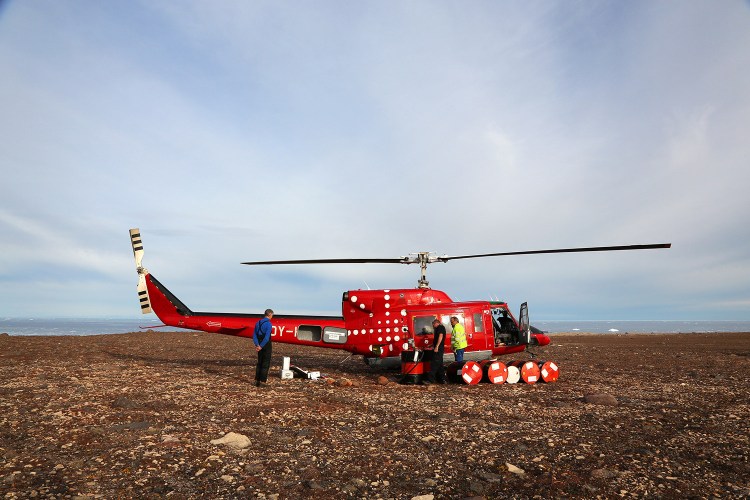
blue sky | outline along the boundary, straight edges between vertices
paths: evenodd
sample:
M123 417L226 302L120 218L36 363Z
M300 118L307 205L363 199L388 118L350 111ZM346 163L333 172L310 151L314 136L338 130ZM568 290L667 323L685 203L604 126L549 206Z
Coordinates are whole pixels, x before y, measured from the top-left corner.
M499 297L514 307L528 300L532 319L750 319L750 140L750 3L737 1L540 1L104 2L79 0L0 3L0 317L33 316L137 317L136 277L127 230L140 227L146 248L144 264L193 310L209 311L338 314L344 289L414 287L419 271L415 266L377 265L250 267L238 264L248 260L368 257L391 258L422 250L455 255L550 248L672 242L672 250L489 258L434 264L429 270L430 284L463 301Z

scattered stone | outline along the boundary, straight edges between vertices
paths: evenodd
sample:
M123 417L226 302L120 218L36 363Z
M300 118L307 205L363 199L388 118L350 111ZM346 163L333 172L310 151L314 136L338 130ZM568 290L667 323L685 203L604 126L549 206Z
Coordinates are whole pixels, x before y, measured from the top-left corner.
M494 473L488 472L480 472L477 476L484 480L490 482L499 482L503 480L502 476L499 475Z
M487 485L481 481L473 480L471 481L470 482L469 487L470 491L479 495L483 495L486 491L487 489Z
M508 471L514 474L519 475L524 475L525 471L522 469L512 464L506 462L505 464L507 468Z
M180 443L180 439L174 435L166 434L162 436L162 440L161 444L164 446L174 446L179 444Z
M308 480L303 482L303 485L307 488L313 490L324 490L325 488L319 483L313 480Z
M116 408L131 409L138 409L143 408L144 404L134 401L123 396L119 396L113 401L112 406Z
M605 469L594 469L591 473L591 477L599 479L603 479L607 480L618 476L620 474L616 471Z
M586 403L599 405L610 406L616 406L618 403L617 399L613 396L603 393L589 393L584 396L584 400Z
M124 424L116 424L112 426L112 429L116 431L127 430L143 430L149 428L151 424L146 421L139 421L135 422L131 422Z
M230 432L221 438L209 441L211 444L218 445L224 444L231 448L236 449L243 449L249 447L251 443L250 439L246 436L238 433Z

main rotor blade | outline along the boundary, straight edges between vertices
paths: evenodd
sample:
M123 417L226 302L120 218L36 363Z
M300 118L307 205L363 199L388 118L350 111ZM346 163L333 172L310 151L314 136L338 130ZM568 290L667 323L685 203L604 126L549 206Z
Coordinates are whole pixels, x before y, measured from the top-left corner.
M671 248L671 243L663 244L628 245L620 246L592 247L553 249L525 251L506 252L470 255L437 257L436 260L442 262L446 262L450 260L498 256L522 255L537 254L568 253L585 252L617 251L628 250L656 249L663 248Z
M431 257L430 262L445 262L452 260L498 256L562 253L591 252L633 250L667 248L671 248L671 243L664 244L628 245L621 246L591 247L521 251L507 252L454 256L439 256ZM398 258L381 258L377 259L361 258L333 259L309 259L293 260L259 261L243 262L240 264L249 265L278 265L301 264L327 264L350 263L388 263L413 264L422 262L418 259L406 256Z
M346 263L405 263L403 259L399 258L381 259L358 259L353 258L349 259L318 259L296 260L265 261L243 262L240 264L251 265L266 265L289 264L323 264Z

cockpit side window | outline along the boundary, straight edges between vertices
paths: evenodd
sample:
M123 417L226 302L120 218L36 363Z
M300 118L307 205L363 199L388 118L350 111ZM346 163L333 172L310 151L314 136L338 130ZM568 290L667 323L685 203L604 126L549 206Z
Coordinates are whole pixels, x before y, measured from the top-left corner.
M484 331L482 319L482 314L480 313L474 313L473 315L474 331L477 332L482 332Z
M434 334L432 323L435 318L434 314L429 316L414 316L414 329L415 335L421 336L422 335L430 335Z
M447 316L447 315L442 317L442 324L445 328L447 332L451 332L452 328L452 326L450 322L450 316Z

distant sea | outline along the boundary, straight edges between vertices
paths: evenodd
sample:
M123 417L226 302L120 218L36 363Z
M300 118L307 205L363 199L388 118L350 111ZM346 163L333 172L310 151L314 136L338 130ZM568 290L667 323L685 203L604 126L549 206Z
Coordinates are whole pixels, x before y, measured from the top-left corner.
M533 321L534 326L548 333L585 332L604 334L623 333L639 333L750 332L750 321L685 321L663 320L654 321L642 320L566 320L562 321ZM151 328L157 331L185 331L187 330L171 327L156 328L161 324L155 317L146 320L128 319L51 318L7 318L0 318L0 333L23 336L36 335L49 335L53 336L70 335L89 335L133 332Z
M167 331L185 331L187 330L171 327L155 328L162 323L156 318L152 317L145 320L124 319L60 318L0 318L0 333L7 333L11 335L27 336L40 335L62 336L67 335L89 335L123 333L138 331L152 326L154 330Z

